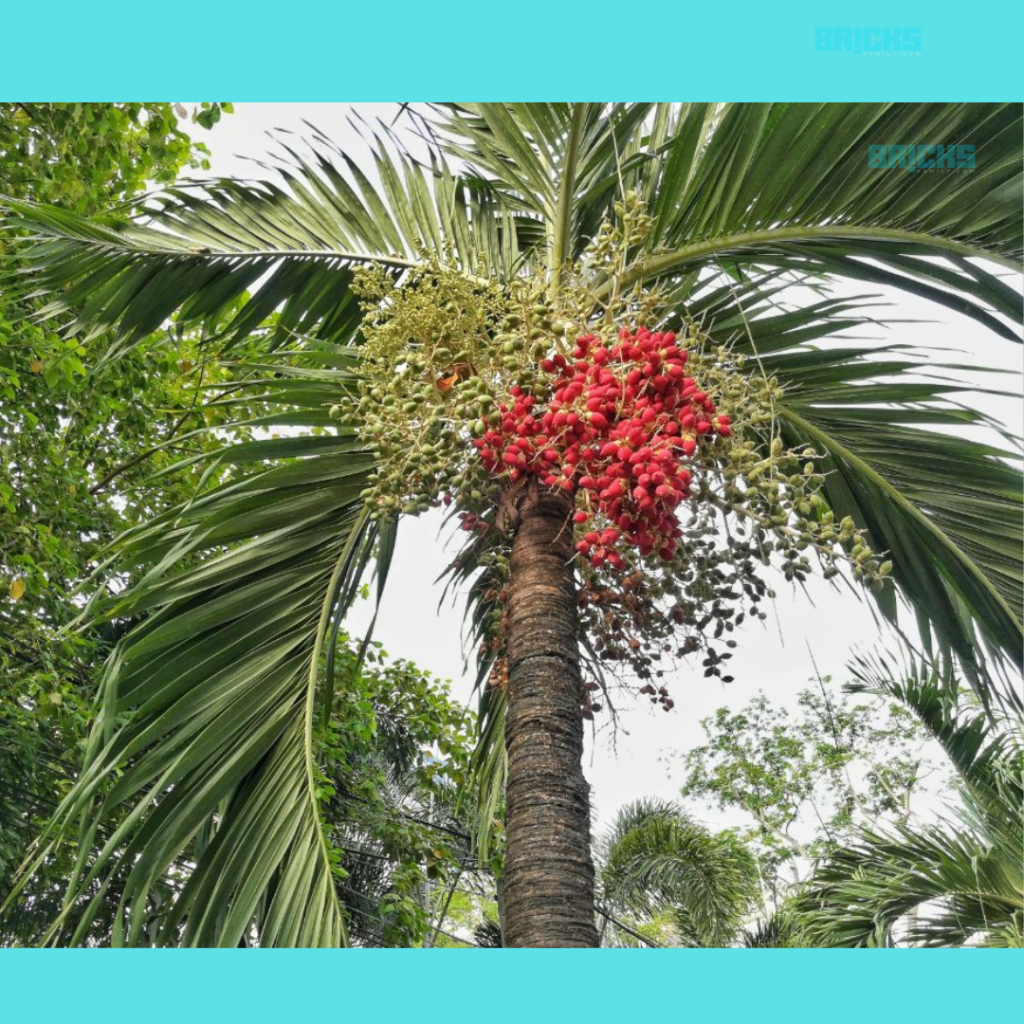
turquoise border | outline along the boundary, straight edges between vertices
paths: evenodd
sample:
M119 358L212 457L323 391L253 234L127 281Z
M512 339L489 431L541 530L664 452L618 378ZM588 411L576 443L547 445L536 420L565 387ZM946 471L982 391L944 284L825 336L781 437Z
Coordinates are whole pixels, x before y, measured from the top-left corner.
M1020 50L1024 5L1019 2L867 2L841 5L815 0L610 3L605 0L515 0L509 3L456 0L393 0L388 4L334 0L177 0L172 4L145 4L123 0L5 4L1 22L0 93L31 100L156 98L211 99L217 95L237 101L372 101L471 97L478 100L576 98L730 100L982 101L1021 98ZM814 29L826 27L907 26L922 30L921 56L883 57L815 50Z
M947 1024L990 1020L1018 1003L1020 953L1013 951L927 950L872 951L778 950L518 950L499 955L413 950L298 951L126 950L112 951L0 951L0 1019L10 1023L59 1024L313 1024L353 1020L362 1024L443 1024L466 1021L482 1024L590 1024L603 1021L702 1024L890 1024Z
M0 19L0 98L25 100L228 99L235 101L371 101L467 96L477 99L642 98L749 100L975 101L1020 99L1024 93L1020 64L1024 3L868 3L840 6L819 2L618 3L521 0L512 4L288 2L181 0L169 5L80 1L6 5ZM541 1022L664 1020L859 1024L891 1021L960 1024L1014 1011L1020 952L924 951L519 951L482 961L461 954L417 951L0 951L0 1023L215 1022L248 1024L345 1019L428 1024L454 1019ZM908 26L922 29L920 56L883 57L815 50L815 27Z

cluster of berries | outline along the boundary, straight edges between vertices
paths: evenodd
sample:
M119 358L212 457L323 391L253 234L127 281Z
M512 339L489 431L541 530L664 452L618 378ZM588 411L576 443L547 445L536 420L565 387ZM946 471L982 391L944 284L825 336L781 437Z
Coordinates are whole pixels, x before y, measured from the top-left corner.
M498 405L502 420L474 441L485 469L514 482L531 473L545 485L576 492L581 506L573 518L583 534L575 547L594 566L625 570L622 545L637 549L642 557L656 553L667 562L674 557L681 532L675 509L690 495L692 475L685 463L693 458L700 444L730 434L730 420L686 372L687 353L671 332L620 330L617 344L607 348L594 334L578 338L571 361L559 354L541 361L540 369L553 377L550 401L545 408L518 386L511 387L509 401Z
M640 688L639 692L650 697L651 703L660 704L666 712L671 711L674 706L674 702L669 696L669 692L667 688L663 686L656 688L650 684L646 684Z
M458 514L459 524L461 529L467 532L471 532L475 530L484 531L488 530L490 526L486 519L471 512L467 511L460 511ZM451 494L445 494L443 501L445 506L449 506L452 501Z
M593 700L592 694L601 689L597 683L590 682L581 684L580 695L580 701L582 716L585 720L593 720L595 714L601 712L603 706L599 703Z

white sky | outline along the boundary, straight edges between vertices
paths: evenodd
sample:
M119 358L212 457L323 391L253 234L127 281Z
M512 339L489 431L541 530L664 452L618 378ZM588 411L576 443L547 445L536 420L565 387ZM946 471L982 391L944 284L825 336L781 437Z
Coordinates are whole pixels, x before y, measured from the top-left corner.
M853 653L885 649L867 602L852 600L849 592L837 593L819 578L809 581L810 600L777 577L775 611L762 626L748 621L734 637L739 641L730 670L736 681L728 686L704 679L698 670L666 681L676 706L670 714L620 694L617 750L609 742L606 713L598 715L596 738L588 734L584 765L599 820L606 823L622 803L644 796L676 797L680 780L678 770L672 778L662 757L702 742L699 720L721 706L739 707L763 688L775 702L788 705L813 676L811 651L821 673L845 680L845 667ZM392 656L406 658L452 682L454 694L469 701L473 672L463 673L462 602L437 609L442 589L433 584L450 559L439 536L440 514L430 514L416 520L404 520L375 636ZM211 175L232 177L260 177L264 173L246 158L266 159L275 148L265 132L276 127L306 135L305 120L357 155L365 150L348 121L351 104L237 104L212 133L194 131L213 150ZM869 336L903 343L960 350L957 362L978 362L1012 372L997 385L1019 396L1021 388L1021 348L995 337L964 316L891 291L881 300L891 305L881 313L890 319L925 321L872 330ZM986 400L986 409L1017 436L1021 436L1024 407L1020 397ZM390 124L399 108L394 104L357 104L357 110L368 121L380 117ZM372 609L363 607L350 616L349 630L357 635L368 624ZM725 822L721 815L709 809L693 808L709 822ZM854 287L840 290L852 295L879 289Z

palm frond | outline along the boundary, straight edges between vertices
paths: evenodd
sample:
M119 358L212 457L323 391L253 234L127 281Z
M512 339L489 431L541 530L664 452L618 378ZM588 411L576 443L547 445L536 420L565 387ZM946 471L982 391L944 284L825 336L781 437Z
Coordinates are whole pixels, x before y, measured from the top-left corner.
M865 832L856 842L837 851L817 874L806 892L799 899L805 933L814 946L859 946L892 944L897 923L905 922L904 940L913 944L947 946L988 943L990 937L999 945L1021 930L1021 905L1020 828L1009 828L997 847L970 831L946 823L941 826L896 829L892 835Z
M802 270L925 291L930 298L975 317L1011 340L1020 336L989 314L994 309L1020 323L1022 299L994 273L968 260L983 257L1019 273L1022 248L1019 193L1021 107L1017 104L741 104L710 114L706 106L682 109L658 166L663 176L654 213L659 228L649 243L652 250L638 274L647 282L727 258L743 265ZM945 145L970 144L976 146L976 171L927 174L899 169L883 170L868 166L867 147L884 139L930 140ZM947 256L955 270L935 263L936 256ZM649 186L652 168L643 168Z
M854 666L858 689L888 694L913 710L947 753L958 775L961 803L937 823L897 825L886 831L863 830L852 842L832 852L794 903L802 926L813 944L843 946L889 945L899 938L918 945L1021 945L1024 881L1021 848L1024 843L1024 791L1019 717L999 732L983 714L959 707L959 680L948 670L914 667L899 675L885 659L860 659Z
M1022 250L1020 215L1021 107L1014 104L591 104L464 104L438 119L446 148L500 186L510 199L556 223L560 180L573 150L573 238L564 251L576 257L623 189L634 189L647 198L655 225L633 279L624 284L661 282L729 260L747 267L791 269L901 287L971 316L1009 339L1020 339L993 311L1020 323L1021 296L975 259L982 258L1019 273ZM896 138L946 145L974 145L976 170L932 174L868 166L868 146ZM570 142L574 115L583 128L576 144Z
M311 726L323 647L332 615L351 601L380 534L359 497L374 461L348 429L330 435L269 438L224 448L214 459L232 470L222 483L127 535L116 564L148 570L129 591L94 599L90 616L136 622L115 650L102 683L98 715L80 778L44 838L48 845L70 836L81 819L80 856L60 918L45 937L54 942L79 943L106 893L117 894L119 940L132 944L143 942L148 903L158 883L171 877L179 889L150 942L173 945L232 946L255 933L263 946L336 946L345 943L345 927L320 818ZM291 376L282 360L277 379L260 388L277 421L328 423L326 403L337 397L342 371L326 370L319 385L302 374Z
M0 197L0 226L27 230L32 244L21 255L31 293L51 300L39 312L41 318L72 315L66 330L90 339L114 328L118 340L107 356L123 352L154 331L176 312L182 323L216 323L238 303L221 334L226 343L241 339L278 314L268 343L279 346L302 334L328 340L349 339L362 317L351 288L352 266L373 263L400 273L419 264L427 253L454 258L469 274L509 274L544 235L538 221L507 209L488 185L455 176L437 153L427 168L379 143L374 153L380 184L375 186L358 164L317 132L310 157L287 146L272 178L258 182L223 180L181 185L150 198L144 218L107 224L87 221L60 209Z
M869 345L848 339L848 331L873 323L870 297L838 299L827 296L793 309L778 303L786 282L775 273L734 279L724 273L709 281L684 283L676 297L677 313L696 317L712 338L748 358L753 373L777 379L784 394L775 404L782 438L791 447L811 446L823 456L818 465L825 474L824 496L838 521L847 516L869 531L873 546L893 563L891 578L916 615L922 637L940 655L955 654L970 682L984 696L993 691L1006 703L1019 707L1020 695L997 671L1000 662L1021 666L1022 635L1021 497L1024 486L1017 452L962 436L963 428L984 427L997 437L1003 428L980 409L963 404L963 393L987 394L985 389L959 380L968 367L946 363L941 355L897 344ZM899 607L892 587L873 595L885 618L897 623Z
M669 911L683 940L689 945L724 946L734 941L740 922L750 909L756 893L756 870L752 856L732 833L713 833L691 819L678 805L658 800L640 800L623 808L600 842L600 876L605 899L612 907L621 907L642 915Z

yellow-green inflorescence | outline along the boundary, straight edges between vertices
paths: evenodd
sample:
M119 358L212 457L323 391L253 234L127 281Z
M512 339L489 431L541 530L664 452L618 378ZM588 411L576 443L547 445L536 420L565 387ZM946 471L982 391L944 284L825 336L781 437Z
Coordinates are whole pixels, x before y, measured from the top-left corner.
M341 401L331 414L357 424L377 458L377 471L363 496L375 516L418 514L445 502L464 514L463 524L489 531L490 541L473 540L475 555L488 574L484 598L491 603L491 653L500 657L502 609L509 540L501 511L520 474L504 466L486 468L479 453L484 435L500 429L514 403L529 395L538 410L552 402L552 376L541 367L557 355L571 361L578 338L586 333L611 348L621 328L671 329L688 358L686 369L731 427L696 448L687 466L693 478L677 544L669 560L627 551L614 568L579 559L581 617L600 661L628 666L644 681L663 674L657 662L701 650L705 674L727 678L728 634L748 616L765 617L758 604L771 592L759 575L764 565L776 564L788 580L803 582L816 559L828 579L847 561L854 577L879 589L892 566L872 551L865 534L848 518L837 523L823 493L827 458L809 447L786 448L780 433L777 409L784 385L685 317L666 324L663 295L636 287L621 295L617 283L629 275L628 253L644 230L643 209L636 200L624 205L622 226L605 225L573 273L567 273L557 302L550 301L544 281L521 279L509 284L469 276L440 259L429 259L398 282L382 267L359 270L355 286L366 310L358 394ZM600 513L581 490L576 497L589 519L576 532L601 530ZM663 693L646 684L651 699L672 706ZM605 284L599 301L594 282ZM726 651L714 646L725 637Z

